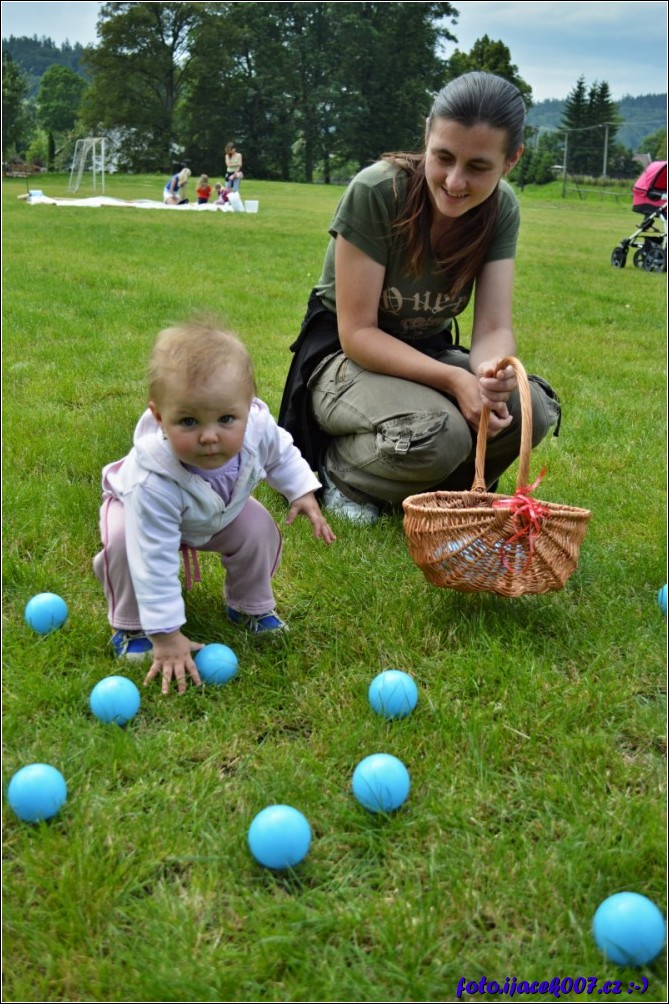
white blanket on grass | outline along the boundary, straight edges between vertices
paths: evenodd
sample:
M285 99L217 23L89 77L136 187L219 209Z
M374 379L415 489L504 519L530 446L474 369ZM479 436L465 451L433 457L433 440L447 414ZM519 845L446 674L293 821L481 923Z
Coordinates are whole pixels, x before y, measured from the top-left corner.
M105 196L96 196L82 199L66 198L51 198L41 193L39 194L30 194L25 201L30 205L50 205L74 207L100 207L105 206L160 210L193 211L200 212L204 211L225 212L244 211L243 201L239 200L240 205L237 210L228 203L220 205L211 203L205 204L189 203L181 205L168 205L158 201L143 199L127 201Z

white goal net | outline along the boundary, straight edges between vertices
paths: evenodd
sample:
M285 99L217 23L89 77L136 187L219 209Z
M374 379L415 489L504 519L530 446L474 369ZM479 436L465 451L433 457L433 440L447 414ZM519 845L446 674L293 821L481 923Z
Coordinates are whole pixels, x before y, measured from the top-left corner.
M97 191L97 177L100 176L102 193L104 193L104 184L106 141L104 137L90 137L76 141L75 149L72 163L68 188L70 192L77 193L90 156L90 168L92 172L93 190Z

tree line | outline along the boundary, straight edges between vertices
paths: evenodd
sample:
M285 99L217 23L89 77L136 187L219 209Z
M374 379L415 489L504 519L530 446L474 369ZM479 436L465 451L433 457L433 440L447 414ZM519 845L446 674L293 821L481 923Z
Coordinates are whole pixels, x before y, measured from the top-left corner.
M258 178L312 182L342 180L386 151L421 147L425 118L437 90L454 77L475 68L497 73L516 84L531 108L532 88L523 80L507 46L484 35L467 54L457 49L445 58L446 43L456 43L457 10L451 3L285 3L171 3L109 2L100 7L96 44L81 51L68 45L41 75L35 97L30 96L41 58L54 56L52 42L22 39L3 40L3 157L41 153L51 167L68 168L76 137L105 134L112 143L117 169L133 172L169 172L182 163L211 174L222 172L224 146L231 141L244 153L245 173ZM600 174L605 144L611 175L632 176L631 153L615 142L621 120L605 82L587 87L582 76L565 104L561 131L550 133L528 126L527 153L517 167L520 182L552 180L569 129L570 171Z

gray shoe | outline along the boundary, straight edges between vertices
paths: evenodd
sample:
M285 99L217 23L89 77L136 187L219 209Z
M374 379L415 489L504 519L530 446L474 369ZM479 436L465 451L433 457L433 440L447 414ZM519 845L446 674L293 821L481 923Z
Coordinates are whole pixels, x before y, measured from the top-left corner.
M328 511L359 525L372 525L378 521L380 514L379 508L371 503L360 503L349 498L332 483L325 469L321 469L320 474L323 485L323 508Z

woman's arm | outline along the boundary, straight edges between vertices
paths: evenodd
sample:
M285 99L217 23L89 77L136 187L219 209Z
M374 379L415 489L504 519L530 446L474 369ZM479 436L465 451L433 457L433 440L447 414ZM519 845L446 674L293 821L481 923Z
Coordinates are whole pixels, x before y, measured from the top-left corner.
M516 386L516 378L511 366L500 372L496 367L501 359L516 352L516 347L512 329L512 302L515 264L513 258L486 263L477 279L474 306L474 317L470 358L472 371L479 377L481 398L493 413L490 418L507 419L508 413L504 403ZM492 432L497 427L494 422Z
M512 304L515 263L512 258L487 263L483 268L476 282L471 350L472 367L475 371L480 363L515 353L515 342L512 330Z
M510 419L504 402L515 385L515 376L510 369L512 383L507 390L507 378L492 378L488 373L492 361L500 360L514 345L510 327L513 261L493 262L485 266L477 284L471 368L474 372L436 360L378 328L378 311L386 270L339 234L335 244L336 301L339 336L344 353L364 368L374 372L396 376L432 387L454 398L467 421L477 429L484 400L483 371L475 376L475 371L485 363L485 402L497 410L490 415L489 436L509 425Z

